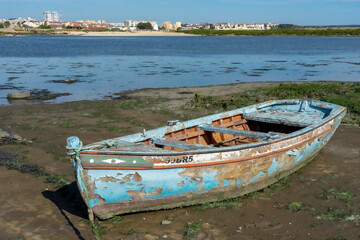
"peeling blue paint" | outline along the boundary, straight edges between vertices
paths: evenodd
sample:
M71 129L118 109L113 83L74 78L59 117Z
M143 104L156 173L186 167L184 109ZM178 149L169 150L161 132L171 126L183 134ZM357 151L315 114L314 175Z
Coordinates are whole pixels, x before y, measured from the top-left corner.
M232 180L224 180L223 183L222 187L223 186L224 187L230 184Z
M236 186L243 185L243 180L241 179L236 179Z
M318 149L319 149L322 144L322 141L319 141L319 140L317 137L311 144L307 143L306 144L304 151L300 154L297 154L294 159L293 165L296 164L300 161L306 158L306 156L307 156L314 153ZM298 152L300 153L300 151Z
M94 198L96 199L90 199L89 203L90 207L92 207L96 205L96 204L99 200L99 198Z
M276 159L277 158L274 158L271 165L268 170L267 173L268 176L272 175L274 172L279 170L278 167L278 165L280 161L280 158L277 162Z
M300 149L295 148L297 149L292 149L286 152L286 155L291 156L296 156L300 153L299 150Z
M249 180L249 184L250 183L257 180L258 178L264 174L266 174L262 171L260 172Z
M151 199L158 199L166 197L185 195L190 192L197 193L201 193L206 192L210 189L217 187L220 183L216 178L217 172L215 171L205 172L202 174L202 178L194 178L184 175L185 168L175 168L177 169L155 170L147 170L141 171L137 170L121 170L122 175L118 176L119 170L89 170L88 173L95 185L95 193L102 197L106 202L110 203L128 200L132 200L132 199L128 192L129 190L145 194L144 199L148 198ZM136 171L141 177L142 181L135 181L132 179L128 182L120 180L122 177L131 174L135 174ZM105 182L104 177L112 178ZM159 178L165 179L159 182Z
M85 191L86 187L85 189L83 182L82 181L82 175L81 177L83 170L83 169L80 163L79 165L78 162L74 160L73 159L73 163L75 170L76 176L78 180L78 185L80 189L81 193L86 193Z
M214 188L220 184L221 183L217 180L216 179L217 172L215 171L211 172L211 171L208 173L203 173L203 180L205 183L202 189L206 190Z

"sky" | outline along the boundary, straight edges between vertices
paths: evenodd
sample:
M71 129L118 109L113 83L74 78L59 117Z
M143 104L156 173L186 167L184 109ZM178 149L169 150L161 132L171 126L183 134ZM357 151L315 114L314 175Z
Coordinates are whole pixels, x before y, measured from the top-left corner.
M244 23L270 23L305 25L360 25L360 0L176 0L85 0L0 0L0 19L4 19L21 17L23 18L30 17L35 19L42 20L44 11L61 11L63 21L89 20L104 20L107 22L122 22L125 20L135 20L156 21L160 24L166 21L188 23L195 23L206 22L217 23L221 22Z

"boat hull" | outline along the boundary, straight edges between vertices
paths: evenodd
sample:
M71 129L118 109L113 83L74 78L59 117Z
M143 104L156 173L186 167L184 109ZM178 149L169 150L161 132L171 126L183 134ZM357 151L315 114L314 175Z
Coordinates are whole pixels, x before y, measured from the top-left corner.
M248 148L241 148L228 151L222 151L203 153L196 153L180 155L164 154L157 156L143 156L97 155L98 158L117 159L142 159L146 162L152 162L153 165L134 168L128 167L124 168L114 167L94 167L88 168L73 157L75 173L81 194L88 207L98 218L105 219L124 213L172 208L222 200L240 196L266 187L276 182L280 179L296 171L312 160L331 138L345 114L344 110L343 112L314 128L302 131L293 137L273 141ZM86 159L86 155L80 156Z

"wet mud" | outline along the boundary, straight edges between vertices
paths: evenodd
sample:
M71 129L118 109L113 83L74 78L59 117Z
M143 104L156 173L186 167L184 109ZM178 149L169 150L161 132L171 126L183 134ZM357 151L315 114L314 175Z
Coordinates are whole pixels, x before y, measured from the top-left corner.
M95 239L87 215L87 209L80 196L73 174L73 168L66 155L65 140L68 136L77 135L87 143L140 131L144 128L155 128L168 120L192 114L180 108L182 103L167 102L171 110L157 109L152 107L128 106L132 98L125 98L121 100L103 101L88 101L59 104L43 104L12 106L4 106L0 108L0 128L9 128L25 138L34 140L32 144L21 145L8 142L0 147L0 181L0 239ZM360 193L359 189L360 149L360 128L351 126L341 125L330 141L314 160L303 168L280 182L263 190L235 199L222 202L175 209L122 215L106 221L98 221L96 230L102 239L332 239L358 239L360 222ZM199 89L171 89L174 98L182 97L182 101ZM170 94L165 90L154 90L157 96ZM220 92L217 87L207 88L208 92ZM8 167L13 163L25 168ZM122 108L112 108L121 104ZM204 115L199 111L196 115Z

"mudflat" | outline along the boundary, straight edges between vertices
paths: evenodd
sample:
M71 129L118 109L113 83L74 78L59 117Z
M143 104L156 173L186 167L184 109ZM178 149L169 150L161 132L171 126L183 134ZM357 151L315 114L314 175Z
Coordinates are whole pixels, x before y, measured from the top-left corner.
M95 239L87 217L87 210L81 198L75 182L72 165L66 154L66 137L74 135L80 137L85 144L154 128L161 126L168 120L176 119L185 120L209 114L212 110L201 110L182 107L193 98L195 93L213 96L223 96L237 92L251 89L256 86L272 86L277 83L251 83L193 88L157 89L148 89L120 94L118 99L97 101L83 101L58 104L47 104L43 103L5 106L0 107L0 128L12 130L33 143L25 144L8 144L0 146L0 162L14 158L15 164L0 167L0 239ZM99 221L96 232L103 239L302 239L359 239L360 213L359 171L360 167L360 128L342 124L330 141L314 160L299 171L271 186L261 191L228 201L175 209L122 215L106 221ZM17 158L6 153L17 154Z

